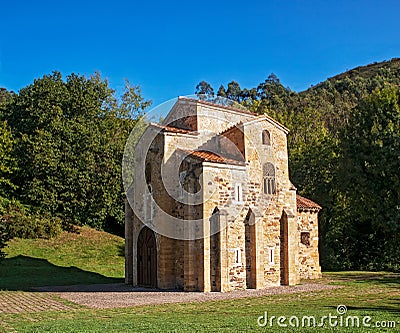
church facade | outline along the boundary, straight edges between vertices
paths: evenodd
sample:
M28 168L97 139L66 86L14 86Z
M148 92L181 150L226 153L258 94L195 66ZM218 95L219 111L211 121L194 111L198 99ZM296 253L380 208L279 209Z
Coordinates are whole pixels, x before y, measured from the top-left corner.
M299 196L289 178L287 143L288 129L267 115L256 115L244 109L180 96L161 125L151 123L135 147L134 186L127 192L125 228L126 283L138 286L189 291L228 291L240 289L257 289L281 285L295 285L302 279L312 279L321 277L318 248L318 213L321 207L310 200Z

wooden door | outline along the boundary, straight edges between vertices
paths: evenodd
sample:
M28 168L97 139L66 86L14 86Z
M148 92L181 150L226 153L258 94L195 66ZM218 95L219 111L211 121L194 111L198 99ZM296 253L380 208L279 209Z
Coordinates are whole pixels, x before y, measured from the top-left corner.
M141 231L138 238L137 248L138 280L138 284L142 286L157 288L157 254L156 241L155 237L154 232L147 227L144 227Z

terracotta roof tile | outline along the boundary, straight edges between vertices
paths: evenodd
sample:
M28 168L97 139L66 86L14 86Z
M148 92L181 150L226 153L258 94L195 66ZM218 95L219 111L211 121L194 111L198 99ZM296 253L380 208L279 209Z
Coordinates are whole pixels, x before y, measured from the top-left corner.
M323 208L317 204L309 199L303 197L297 194L296 197L297 206L297 210L319 210Z
M156 127L161 129L161 131L166 132L176 133L183 134L196 134L197 132L190 130L179 128L171 126L167 126L154 123L151 123L152 126Z
M241 165L245 165L245 162L243 161L226 158L215 153L207 151L197 151L178 149L180 150L194 158L198 159L205 162L209 162L225 164Z

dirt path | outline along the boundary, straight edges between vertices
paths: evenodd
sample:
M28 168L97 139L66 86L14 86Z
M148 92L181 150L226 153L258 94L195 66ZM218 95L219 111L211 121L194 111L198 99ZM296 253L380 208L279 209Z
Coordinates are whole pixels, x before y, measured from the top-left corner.
M37 290L51 294L52 293L62 298L75 303L93 308L108 308L125 307L157 304L176 303L201 302L207 301L231 299L269 295L308 292L338 288L338 286L327 285L316 283L309 283L302 285L273 287L261 290L245 290L226 293L210 292L211 293L193 292L167 291L154 290L142 288L136 288L122 284L93 285L81 286L47 287L37 288Z

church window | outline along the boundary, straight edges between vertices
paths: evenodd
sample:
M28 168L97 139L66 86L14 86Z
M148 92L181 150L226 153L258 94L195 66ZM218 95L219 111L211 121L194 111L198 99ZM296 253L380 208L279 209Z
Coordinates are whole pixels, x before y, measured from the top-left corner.
M275 252L273 247L269 247L271 248L268 248L268 256L269 264L272 265L275 263L274 256L274 252Z
M144 217L145 221L143 222L151 222L153 218L153 201L152 194L153 190L151 184L148 184L148 188L145 192L144 211Z
M240 183L236 183L235 186L235 201L239 203L243 201L242 186L242 184Z
M235 265L237 265L237 266L241 265L242 262L241 257L241 250L240 248L236 248L235 251Z
M182 199L184 198L185 188L184 190L185 180L187 173L186 171L181 171L179 175L179 198Z
M273 164L271 163L265 163L263 169L263 181L264 193L270 195L275 194L276 189L275 188L275 168Z
M149 190L150 190L151 185L151 181L152 171L151 164L149 163L147 163L145 167L145 180Z
M271 144L271 136L269 131L267 130L263 130L262 133L262 143L263 145L267 145L270 146Z

